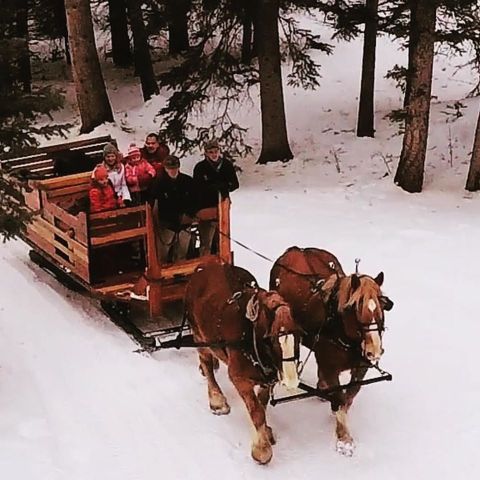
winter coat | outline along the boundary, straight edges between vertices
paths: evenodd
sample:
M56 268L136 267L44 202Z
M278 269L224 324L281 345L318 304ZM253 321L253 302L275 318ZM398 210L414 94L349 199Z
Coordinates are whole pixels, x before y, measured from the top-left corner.
M142 159L144 159L152 165L155 169L157 176L161 176L164 173L163 162L170 153L169 147L165 144L159 142L159 146L155 152L149 153L145 146L140 149Z
M192 178L187 174L179 173L175 180L166 174L159 178L155 178L150 189L150 202L153 204L156 199L158 202L158 214L160 226L175 231L179 231L186 222L185 216L192 217L196 211L195 202L194 183Z
M118 201L113 187L109 180L106 186L99 185L99 183L92 179L92 183L89 192L90 209L90 213L93 213L116 209L118 205Z
M215 163L206 158L195 165L193 176L198 197L198 209L217 207L219 192L223 199L229 197L229 192L236 190L239 186L237 175L233 164L225 158L221 158Z
M153 166L142 158L139 162L134 163L130 162L125 165L125 172L126 182L130 192L135 192L144 191L148 189L152 180L155 176L156 172Z
M124 200L131 201L131 196L129 190L126 183L125 174L125 167L122 163L118 163L111 169L104 161L104 165L108 171L108 177L112 184L119 201Z

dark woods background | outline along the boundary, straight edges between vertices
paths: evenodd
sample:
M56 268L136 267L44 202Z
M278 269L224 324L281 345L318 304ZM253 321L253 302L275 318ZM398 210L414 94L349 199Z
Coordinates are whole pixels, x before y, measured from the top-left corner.
M247 154L252 150L245 142L245 129L230 116L231 107L248 98L260 104L262 116L262 146L257 162L287 161L293 158L288 139L283 96L284 82L299 88L316 89L322 95L320 80L321 65L310 56L317 50L326 55L336 55L330 39L303 27L298 21L301 15L312 14L332 27L333 35L347 41L362 37L362 66L356 135L375 136L374 91L376 41L381 34L399 39L408 52L408 64L394 67L388 74L405 94L403 109L391 113L392 121L399 122L403 145L394 181L408 192L419 192L422 188L428 130L433 62L439 47L453 56L470 52L472 61L464 67L480 71L480 9L476 0L305 0L301 1L269 0L0 0L0 156L6 158L33 151L43 137L65 134L71 126L44 122L45 115L62 107L62 93L44 86L38 64L48 62L63 65L59 72L74 80L81 121L81 133L92 131L95 127L114 118L106 90L102 66L110 61L116 69L127 69L138 77L145 102L160 91L168 96L167 104L158 112L162 137L180 154L191 151L212 134L219 137L233 157ZM480 189L480 125L473 148L466 189ZM193 125L192 113L213 105L217 114L206 125ZM94 35L102 31L109 39L107 51L100 54ZM260 99L249 90L256 83L260 88ZM2 193L0 205L5 213L6 196ZM280 64L287 64L283 79ZM0 176L2 192L8 188ZM478 84L470 95L479 95Z

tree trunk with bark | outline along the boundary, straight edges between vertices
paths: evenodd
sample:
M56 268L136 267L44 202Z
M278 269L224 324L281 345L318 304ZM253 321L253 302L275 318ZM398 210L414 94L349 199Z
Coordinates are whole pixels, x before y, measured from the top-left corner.
M279 0L258 0L255 28L258 41L258 53L260 84L262 128L262 149L257 162L263 164L274 161L289 161L293 156L288 141L283 93L279 44L278 22L279 14Z
M411 0L411 11L409 53L411 59L410 84L410 91L406 108L406 119L402 150L399 163L395 177L395 183L405 190L412 193L422 191L425 159L427 147L431 94L437 2L430 0Z
M475 135L474 144L471 159L467 180L466 187L467 191L476 191L480 190L480 113L479 115Z
M109 10L109 18L111 31L112 53L112 58L115 65L119 67L129 67L132 63L132 56L129 36L128 33L128 24L125 0L108 0Z
M18 62L20 79L22 83L24 92L31 93L31 83L32 79L30 59L28 23L28 0L19 0L16 10L16 36L22 40L22 44L18 56Z
M366 16L363 51L361 86L359 105L357 128L357 137L374 137L375 130L374 127L374 96L375 74L376 52L376 43L378 24L378 0L366 0Z
M127 9L133 36L135 69L140 78L143 97L145 101L149 100L152 95L160 93L156 80L153 67L148 40L142 13L140 0L127 0Z
M242 41L241 60L243 64L250 65L255 53L254 46L254 22L256 10L255 7L255 0L243 0L242 11Z
M113 121L113 115L106 89L95 44L94 34L89 0L65 0L68 32L72 58L73 76L76 90L77 100L82 122L81 133L89 132L102 123Z
M185 53L189 48L188 19L188 14L191 7L191 0L168 0L167 5L168 26L169 36L169 54L174 55Z

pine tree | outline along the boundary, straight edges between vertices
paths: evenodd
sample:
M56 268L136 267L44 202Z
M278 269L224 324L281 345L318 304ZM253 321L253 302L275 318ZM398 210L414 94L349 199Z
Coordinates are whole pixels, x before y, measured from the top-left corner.
M69 41L71 50L73 73L78 105L82 122L81 133L86 133L105 122L113 122L113 116L102 73L96 48L89 0L65 0Z
M425 157L427 148L433 64L434 53L435 31L437 5L435 1L428 0L411 1L411 17L409 55L411 59L411 69L407 80L409 95L406 110L406 119L402 150L399 163L395 177L395 183L405 190L412 193L421 191L423 184Z
M62 105L62 98L58 92L48 88L41 88L33 84L30 92L25 91L22 64L24 52L24 40L15 37L16 5L5 2L0 5L0 160L31 153L38 145L38 138L44 136L48 138L53 135L62 134L70 125L49 125L39 126L40 120L51 112L59 109ZM6 176L7 172L2 168L0 162L0 236L5 240L16 237L21 234L25 224L32 216L22 203L22 196L12 184L16 180Z

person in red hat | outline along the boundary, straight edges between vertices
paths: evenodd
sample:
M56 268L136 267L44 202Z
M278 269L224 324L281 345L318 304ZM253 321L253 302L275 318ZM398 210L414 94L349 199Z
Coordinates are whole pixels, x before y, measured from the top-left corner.
M135 144L131 144L126 155L127 163L125 167L126 182L131 194L132 201L137 204L145 203L147 200L147 192L153 179L156 175L156 172L153 166L143 158L142 158L140 150Z
M117 197L113 187L108 177L108 170L104 165L100 164L93 170L91 186L89 192L90 208L90 212L93 213L115 209L119 206Z

